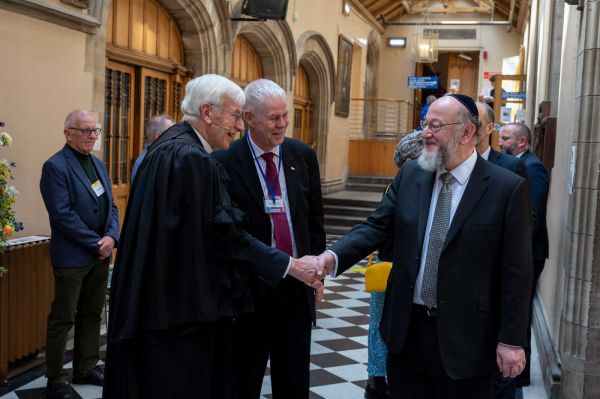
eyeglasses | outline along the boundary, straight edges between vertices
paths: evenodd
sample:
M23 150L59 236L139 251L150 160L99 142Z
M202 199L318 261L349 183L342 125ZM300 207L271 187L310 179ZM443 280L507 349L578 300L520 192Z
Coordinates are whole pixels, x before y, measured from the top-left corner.
M421 120L420 124L423 129L429 127L429 130L433 133L437 133L443 128L447 126L462 124L464 122L449 123L445 124L437 122L430 122L426 120Z
M243 113L239 113L239 114L232 111L226 109L219 105L215 104L211 104L211 105L224 111L228 113L232 116L234 117L236 122L240 120L243 116Z
M80 132L83 135L89 138L92 134L93 133L97 136L101 133L102 129L101 128L87 129L78 128L72 127L67 128L70 130L76 130Z

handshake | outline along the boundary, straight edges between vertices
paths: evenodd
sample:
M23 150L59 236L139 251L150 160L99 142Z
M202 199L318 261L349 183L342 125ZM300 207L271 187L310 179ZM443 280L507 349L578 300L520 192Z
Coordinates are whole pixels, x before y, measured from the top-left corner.
M317 256L308 255L298 259L292 258L292 263L288 274L310 286L316 290L316 297L317 301L322 301L324 288L322 280L335 266L335 260L333 255L326 251Z

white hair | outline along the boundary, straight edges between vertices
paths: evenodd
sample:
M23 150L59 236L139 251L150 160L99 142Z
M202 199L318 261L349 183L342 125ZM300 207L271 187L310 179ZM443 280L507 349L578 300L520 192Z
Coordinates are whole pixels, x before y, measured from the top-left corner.
M67 129L75 126L73 126L79 117L83 115L88 116L92 118L94 118L89 111L80 109L78 109L71 111L66 117L64 123L64 129Z
M254 110L268 98L273 97L279 97L285 99L287 102L287 94L281 87L271 80L263 79L259 79L248 84L244 90L244 92L246 99L245 109Z
M204 104L211 104L221 106L225 99L230 99L243 106L245 102L245 98L244 93L240 87L230 80L224 77L214 74L207 74L190 80L186 85L185 90L185 96L181 104L181 110L184 115L182 119L184 121L195 122L200 114L200 107Z

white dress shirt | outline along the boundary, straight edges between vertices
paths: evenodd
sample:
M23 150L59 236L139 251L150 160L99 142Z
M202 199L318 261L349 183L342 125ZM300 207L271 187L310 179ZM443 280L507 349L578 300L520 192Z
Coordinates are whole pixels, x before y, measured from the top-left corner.
M209 154L213 152L213 150L209 143L205 140L203 136L193 127L192 127L195 133L196 133L200 140L204 148Z
M491 146L488 146L488 147L484 153L480 154L481 157L487 161L489 158L489 157L491 150Z
M278 145L270 151L274 153L273 161L278 169L279 171L278 177L282 200L283 200L287 219L290 230L290 234L292 245L292 256L297 258L297 251L293 229L289 203L287 193L283 162L279 170L280 150L280 146ZM247 134L252 150L254 163L262 189L264 199L271 199L271 195L267 187L263 173L266 175L266 161L262 158L262 154L266 152L261 149L255 144L249 131L248 130ZM272 218L270 218L271 224L271 246L276 248ZM284 275L285 278L291 266L291 259Z

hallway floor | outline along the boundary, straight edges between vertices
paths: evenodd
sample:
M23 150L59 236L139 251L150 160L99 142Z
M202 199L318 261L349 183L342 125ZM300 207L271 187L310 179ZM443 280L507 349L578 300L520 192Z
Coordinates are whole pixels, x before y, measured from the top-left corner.
M366 366L367 362L367 334L369 319L369 293L364 292L364 275L355 271L349 271L340 277L326 280L325 300L318 305L317 324L312 333L311 360L311 398L340 399L362 399L367 378ZM44 367L40 366L20 377L20 386L11 387L11 392L4 394L0 399L43 399L46 380L43 376ZM523 390L523 399L547 399L542 383L537 348L534 343L532 365L532 385ZM101 397L101 387L87 385L73 385L74 399L95 399ZM271 398L271 389L268 369L263 384L263 398Z

